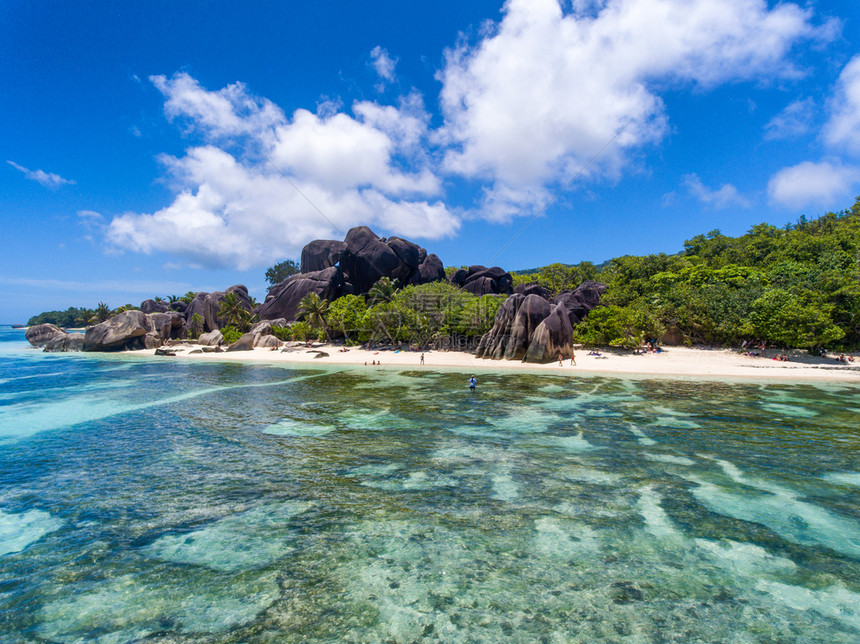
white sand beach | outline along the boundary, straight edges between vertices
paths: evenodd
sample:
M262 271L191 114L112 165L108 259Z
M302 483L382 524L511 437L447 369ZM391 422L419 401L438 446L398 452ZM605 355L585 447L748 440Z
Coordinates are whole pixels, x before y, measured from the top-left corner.
M315 343L311 349L305 346L274 350L259 348L249 351L210 353L191 353L200 346L186 345L171 347L177 351L175 359L267 363L296 363L320 365L358 365L373 368L374 361L382 367L411 367L432 369L436 367L482 370L512 369L536 372L574 375L580 374L633 375L672 377L737 378L809 380L834 380L860 383L860 357L852 363L841 363L832 357L817 358L800 351L791 352L789 361L783 362L767 357L745 356L733 350L677 347L668 347L657 353L609 352L601 349L600 355L590 355L589 349L576 350L576 365L572 366L568 357L560 367L558 361L542 365L523 363L519 361L480 359L469 353L456 351L425 351L423 368L421 364L421 351L370 350L351 348L343 352L343 346ZM142 356L153 356L154 349L130 352Z

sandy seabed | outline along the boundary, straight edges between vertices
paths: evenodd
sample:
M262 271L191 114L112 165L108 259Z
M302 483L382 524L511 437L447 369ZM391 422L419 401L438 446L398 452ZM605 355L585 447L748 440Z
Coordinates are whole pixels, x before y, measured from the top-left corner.
M351 348L344 352L342 346L316 343L310 348L305 346L280 349L256 348L250 351L207 353L191 352L203 348L193 345L174 346L177 359L262 363L297 363L319 365L355 365L373 367L374 361L381 367L456 368L466 371L513 370L574 376L578 374L632 376L637 375L671 377L784 379L795 380L836 380L860 383L860 357L853 363L840 363L832 357L817 358L800 351L790 353L789 361L781 362L768 357L747 356L730 349L668 347L657 353L634 354L630 352L600 351L600 356L583 349L575 351L576 364L572 366L569 355L560 367L557 361L542 365L510 360L477 359L472 353L453 351L423 351L425 364L421 364L422 351L371 350ZM142 356L154 356L154 350L130 352Z

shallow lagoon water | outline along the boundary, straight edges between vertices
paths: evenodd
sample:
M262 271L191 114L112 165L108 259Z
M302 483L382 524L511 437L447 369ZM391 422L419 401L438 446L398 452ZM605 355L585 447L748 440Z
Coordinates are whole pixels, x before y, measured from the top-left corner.
M413 642L529 642L772 641L851 642L860 640L860 442L855 409L860 387L565 377L489 372L471 394L464 373L363 368L325 369L136 360L117 356L53 356L23 349L21 332L0 331L0 630L22 642Z

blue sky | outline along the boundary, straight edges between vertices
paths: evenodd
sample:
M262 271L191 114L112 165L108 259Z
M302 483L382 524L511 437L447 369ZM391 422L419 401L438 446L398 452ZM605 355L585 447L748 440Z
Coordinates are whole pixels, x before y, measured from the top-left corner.
M602 261L616 255L680 251L685 239L715 229L734 236L763 221L778 225L850 206L860 191L860 12L856 0L818 0L775 3L758 0L529 0L453 2L171 2L123 3L8 0L0 5L0 206L3 228L0 274L0 323L21 322L41 310L128 302L244 283L260 301L265 297L265 268L284 258L298 258L302 245L315 238L341 239L348 228L365 223L381 235L399 235L419 242L449 265L480 263L516 270L556 262Z

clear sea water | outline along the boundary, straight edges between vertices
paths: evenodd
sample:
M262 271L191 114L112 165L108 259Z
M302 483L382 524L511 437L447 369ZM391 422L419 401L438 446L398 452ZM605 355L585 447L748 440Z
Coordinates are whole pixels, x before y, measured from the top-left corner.
M27 349L22 332L0 327L0 642L858 642L860 633L860 386L577 377L480 372L477 392L469 393L466 372L357 368L300 368L144 360L120 356L51 355Z

